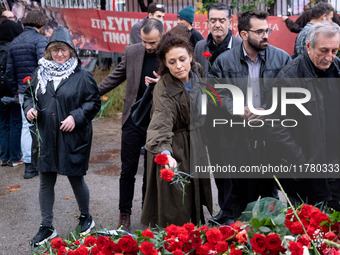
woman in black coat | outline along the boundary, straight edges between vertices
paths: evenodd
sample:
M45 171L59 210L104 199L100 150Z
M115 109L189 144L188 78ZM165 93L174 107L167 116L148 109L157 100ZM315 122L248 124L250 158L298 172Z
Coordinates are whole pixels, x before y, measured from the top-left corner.
M52 35L44 53L44 57L39 60L39 66L33 76L31 84L25 91L24 109L27 120L36 122L39 145L38 169L40 177L39 199L42 218L42 222L38 234L30 241L33 246L41 245L57 235L52 223L53 217L54 190L57 174L67 175L75 195L81 215L77 229L82 233L89 233L95 224L89 212L89 191L84 179L88 166L92 136L92 126L91 121L101 107L100 98L97 86L92 76L86 69L82 68L70 36L67 29L59 26Z

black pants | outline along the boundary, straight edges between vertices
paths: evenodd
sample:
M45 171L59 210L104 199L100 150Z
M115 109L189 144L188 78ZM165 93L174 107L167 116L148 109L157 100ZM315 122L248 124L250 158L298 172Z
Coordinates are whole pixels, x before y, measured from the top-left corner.
M145 145L146 138L146 134L147 126L139 127L135 126L130 117L129 117L122 127L121 156L122 168L120 178L120 185L119 208L120 212L128 213L131 214L132 203L134 194L135 178L136 173L137 173L141 147ZM145 153L144 158L144 166L143 185L142 192L144 201L144 199L146 184L145 180L146 172L146 160L147 158Z

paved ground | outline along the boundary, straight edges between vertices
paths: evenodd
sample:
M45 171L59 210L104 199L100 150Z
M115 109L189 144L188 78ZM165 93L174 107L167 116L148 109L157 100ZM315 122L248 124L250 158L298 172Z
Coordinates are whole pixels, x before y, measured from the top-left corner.
M1 233L0 238L0 255L20 255L31 254L29 242L38 230L41 219L38 201L38 195L39 181L38 177L28 180L23 180L24 166L16 167L0 167L0 229ZM121 121L113 119L107 118L94 122L94 128L93 143L89 171L85 178L90 190L90 207L91 213L96 222L96 229L98 230L103 228L116 229L119 215L118 204L118 190L120 167L120 157ZM78 222L77 218L79 213L74 195L66 177L59 175L55 189L54 222L54 226L61 237L67 237L70 232L75 228ZM142 165L141 161L136 180L135 198L134 198L131 230L147 228L140 223L141 206ZM216 199L216 191L214 188L214 211L218 210ZM11 192L9 186L13 186Z

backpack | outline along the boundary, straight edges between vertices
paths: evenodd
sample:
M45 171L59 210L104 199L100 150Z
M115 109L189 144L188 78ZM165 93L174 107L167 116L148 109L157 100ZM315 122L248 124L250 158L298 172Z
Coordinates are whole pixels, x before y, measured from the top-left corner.
M0 97L4 96L5 92L9 90L7 86L5 74L6 74L6 69L8 50L8 44L0 44Z

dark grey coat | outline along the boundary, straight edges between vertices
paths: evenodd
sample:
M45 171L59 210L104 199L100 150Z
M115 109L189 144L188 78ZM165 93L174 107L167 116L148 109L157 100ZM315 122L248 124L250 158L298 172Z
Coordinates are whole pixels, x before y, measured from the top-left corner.
M23 107L26 116L27 112L32 108L35 101L38 112L38 116L37 120L40 137L40 155L38 158L38 170L42 172L56 172L63 175L72 176L80 176L85 175L88 168L92 137L92 120L100 108L101 104L98 89L95 81L90 73L86 69L81 67L80 60L78 65L73 73L66 79L63 79L55 91L53 81L48 81L45 94L41 94L41 88L37 92L37 101L33 100L32 93L34 92L38 82L36 69L31 82L31 86L26 89L25 94L25 99ZM60 130L61 122L66 119L70 115L74 116L75 123L75 129L71 132L64 132ZM51 38L50 43L53 41L62 41L69 44L72 48L72 41L65 29L57 36Z

